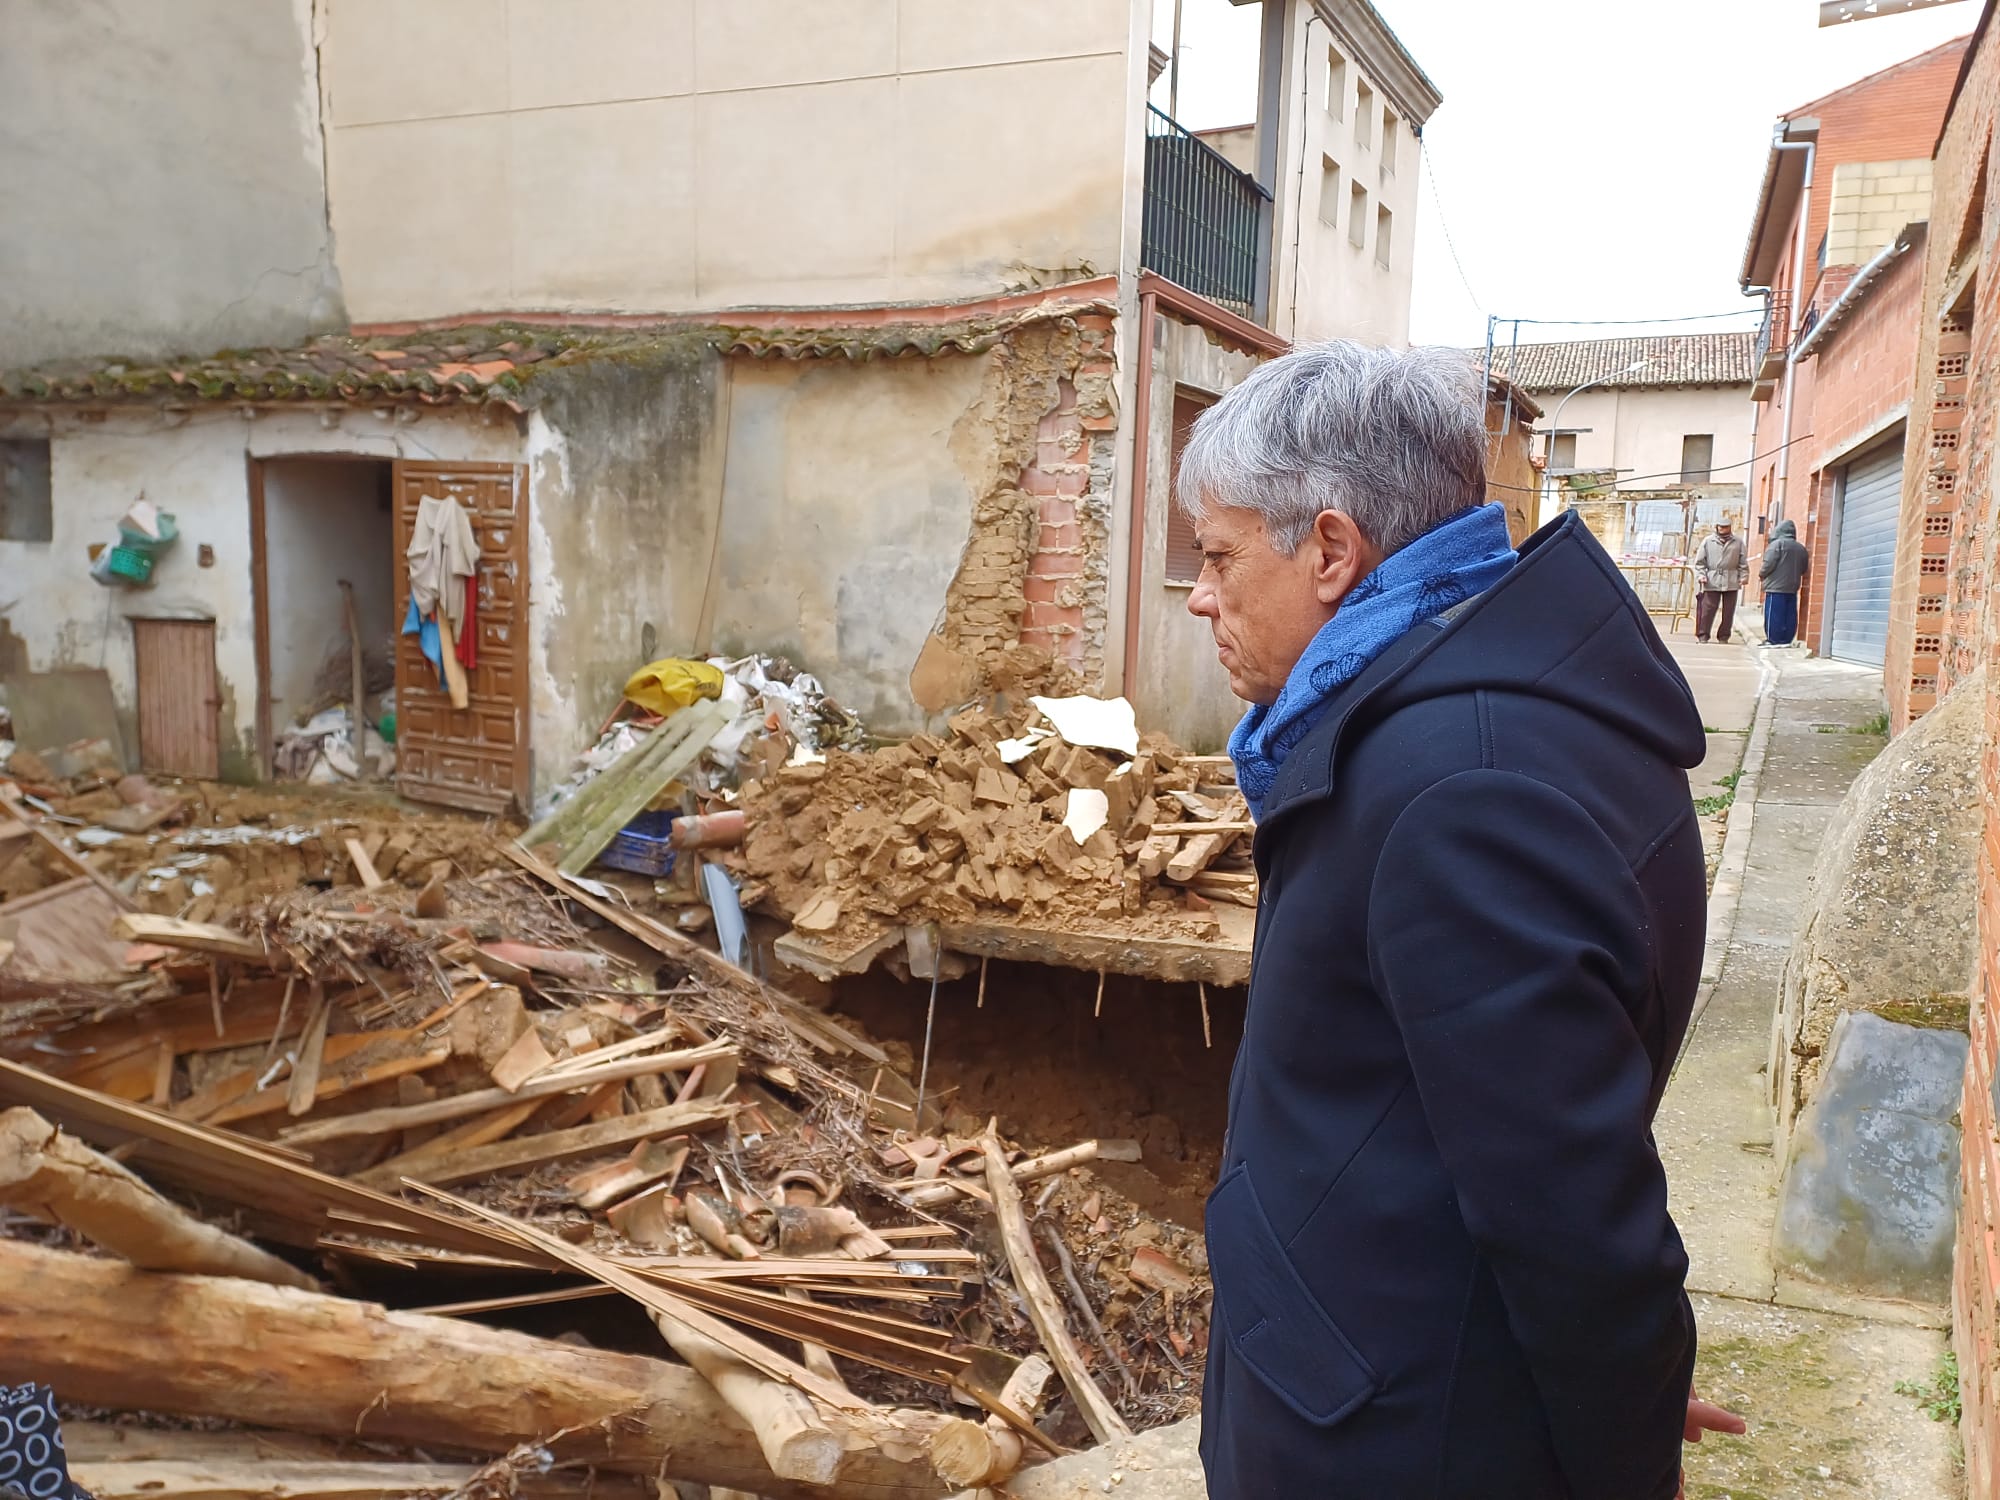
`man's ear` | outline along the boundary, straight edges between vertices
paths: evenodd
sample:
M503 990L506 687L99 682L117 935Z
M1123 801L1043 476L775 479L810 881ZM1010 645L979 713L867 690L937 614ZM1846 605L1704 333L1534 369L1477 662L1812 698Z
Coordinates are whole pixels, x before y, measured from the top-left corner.
M1334 609L1361 580L1382 561L1382 555L1361 533L1351 517L1336 510L1324 510L1316 517L1313 531L1306 544L1312 551L1315 591L1320 604Z

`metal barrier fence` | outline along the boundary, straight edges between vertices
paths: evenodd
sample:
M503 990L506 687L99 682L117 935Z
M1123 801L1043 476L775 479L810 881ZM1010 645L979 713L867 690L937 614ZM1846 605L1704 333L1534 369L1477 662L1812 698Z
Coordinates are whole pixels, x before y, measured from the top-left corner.
M1682 620L1692 617L1695 592L1693 572L1682 563L1647 565L1620 563L1620 571L1650 615L1666 618L1671 622L1670 630L1677 631Z

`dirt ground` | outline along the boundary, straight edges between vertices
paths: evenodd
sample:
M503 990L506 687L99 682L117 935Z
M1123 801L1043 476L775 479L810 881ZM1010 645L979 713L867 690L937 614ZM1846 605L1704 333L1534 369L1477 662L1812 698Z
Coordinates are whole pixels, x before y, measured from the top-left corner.
M1055 1144L1095 1137L1137 1139L1144 1155L1139 1163L1098 1162L1093 1169L1106 1184L1146 1212L1198 1232L1204 1201L1217 1175L1226 1120L1228 1081L1242 1030L1245 991L1210 987L1208 994L1211 1045L1205 1045L1197 987L1107 976L1099 1009L1097 975L994 961L989 970L984 1008L977 1007L978 973L939 985L929 1084L950 1110L980 1119L997 1114L1002 1132L1013 1138ZM877 972L836 985L833 1006L886 1045L911 1049L910 1077L917 1074L930 986Z

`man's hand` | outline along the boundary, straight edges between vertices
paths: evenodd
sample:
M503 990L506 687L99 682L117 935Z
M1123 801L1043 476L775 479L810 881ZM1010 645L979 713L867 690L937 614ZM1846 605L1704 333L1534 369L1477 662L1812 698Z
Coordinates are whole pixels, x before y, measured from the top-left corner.
M1685 1443L1700 1443L1705 1433L1710 1431L1736 1435L1747 1433L1747 1422L1740 1416L1712 1403L1702 1400L1691 1391L1688 1403L1683 1435ZM1677 1493L1677 1500L1685 1500L1684 1473L1681 1488Z

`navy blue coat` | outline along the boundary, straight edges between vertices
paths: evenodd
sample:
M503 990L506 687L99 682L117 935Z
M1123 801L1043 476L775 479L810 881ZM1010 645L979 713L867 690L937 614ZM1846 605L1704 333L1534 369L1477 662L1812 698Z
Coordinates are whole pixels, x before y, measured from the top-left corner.
M1696 1342L1680 1242L1650 1128L1697 993L1705 929L1705 863L1685 773L1705 752L1703 726L1686 682L1609 558L1572 514L1529 539L1515 568L1488 593L1407 634L1346 690L1279 771L1254 844L1262 896L1244 1038L1234 1072L1223 1170L1205 1219L1215 1295L1201 1445L1213 1500L1665 1500L1674 1494Z

